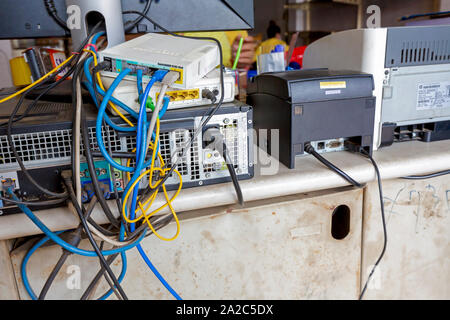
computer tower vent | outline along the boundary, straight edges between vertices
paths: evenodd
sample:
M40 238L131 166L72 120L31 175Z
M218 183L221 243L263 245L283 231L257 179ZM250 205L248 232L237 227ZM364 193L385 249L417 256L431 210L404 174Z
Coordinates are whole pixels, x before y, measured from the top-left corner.
M26 165L40 164L43 162L58 162L70 159L72 152L71 144L72 138L72 129L63 129L60 130L13 134L12 139L18 154ZM0 136L0 165L16 165L17 162L11 150L6 136ZM110 127L104 128L103 126L102 131L105 141L109 141L106 134L108 131L111 144L112 151L127 151L122 148L121 139ZM89 130L89 136L92 150L99 150L97 144L95 135L96 129L92 126ZM81 143L81 153L84 154L84 147Z
M194 135L194 130L177 129L173 131L160 133L159 147L159 151L166 167L171 169L172 163L172 158L176 160L181 157L181 159L177 168L184 181L190 181L188 182L199 181L204 176L218 171L222 171L223 168L218 168L214 163L210 164L202 162L203 152L201 136L200 134L192 144L189 151L185 153L184 148L188 142ZM238 123L235 118L230 124L220 126L220 130L224 137L227 147L228 152L235 168L239 168L239 160L240 146L239 139L240 137ZM133 150L136 145L136 138L128 135L126 144L128 150ZM159 159L155 161L159 166ZM135 164L132 161L130 165Z

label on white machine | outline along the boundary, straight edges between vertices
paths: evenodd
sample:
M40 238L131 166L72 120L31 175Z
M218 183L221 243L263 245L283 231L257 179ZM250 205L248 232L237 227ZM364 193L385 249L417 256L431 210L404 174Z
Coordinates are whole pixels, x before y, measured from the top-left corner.
M445 82L426 84L419 84L418 87L417 105L416 110L428 110L442 108L446 108L450 107L450 81Z

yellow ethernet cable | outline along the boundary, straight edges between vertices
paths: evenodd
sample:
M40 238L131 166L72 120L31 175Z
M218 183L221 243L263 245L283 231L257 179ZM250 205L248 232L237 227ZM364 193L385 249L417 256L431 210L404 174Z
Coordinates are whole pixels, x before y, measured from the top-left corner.
M172 241L176 239L180 232L180 225L178 217L171 203L177 198L182 188L182 175L176 170L173 171L179 176L180 182L177 191L171 199L169 199L166 188L163 184L163 190L166 200L166 204L155 210L149 214L146 213L151 207L158 193L157 189L152 196L143 204L138 200L138 209L136 209L135 213L142 212L140 216L132 220L126 215L126 205L129 197L139 181L140 181L149 173L149 185L153 187L152 181L153 173L157 171L164 174L171 170L168 168L164 169L160 168L165 166L164 162L160 153L158 153L158 159L159 157L161 167L155 167L156 147L158 143L160 128L160 120L157 118L156 127L155 143L151 144L152 154L152 160L150 169L141 174L131 186L125 196L122 207L122 214L124 219L129 223L135 223L143 219L147 223L154 234L160 239L164 241ZM168 205L177 224L177 233L171 238L166 238L158 234L148 219L166 207L167 207ZM128 180L132 176L127 172ZM127 165L131 162L130 158Z
M26 87L11 95L1 100L0 99L0 104L12 99L13 98L36 86L36 85L40 83L50 76L58 71L63 67L69 62L70 62L74 55L72 55L67 59L52 70L42 77L36 81Z

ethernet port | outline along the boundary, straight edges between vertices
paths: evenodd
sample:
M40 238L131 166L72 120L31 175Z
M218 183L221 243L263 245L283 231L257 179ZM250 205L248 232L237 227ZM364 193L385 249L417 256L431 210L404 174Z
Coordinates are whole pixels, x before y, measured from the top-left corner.
M324 150L325 148L325 142L319 142L317 145L317 150Z
M179 93L180 100L185 100L187 95L187 92L185 91L183 91Z

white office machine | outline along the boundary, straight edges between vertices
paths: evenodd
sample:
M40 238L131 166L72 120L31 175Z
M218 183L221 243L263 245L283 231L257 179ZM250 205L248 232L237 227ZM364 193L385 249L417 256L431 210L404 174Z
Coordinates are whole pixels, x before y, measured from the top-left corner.
M450 139L450 26L432 26L430 27L404 27L350 30L329 35L315 42L308 47L304 56L304 68L322 68L355 70L373 74L375 83L376 109L374 141L374 149L392 144L392 142L414 140L432 141Z
M102 75L115 78L120 72L126 68L131 69L131 73L125 77L125 79L136 80L136 73L139 69L143 71L144 79L150 79L155 70L161 69L179 72L180 76L173 87L186 89L193 87L197 81L198 81L214 69L220 64L219 50L216 43L209 41L192 39L180 38L169 35L149 33L100 52L101 60L110 62L110 67L104 71L102 71Z

